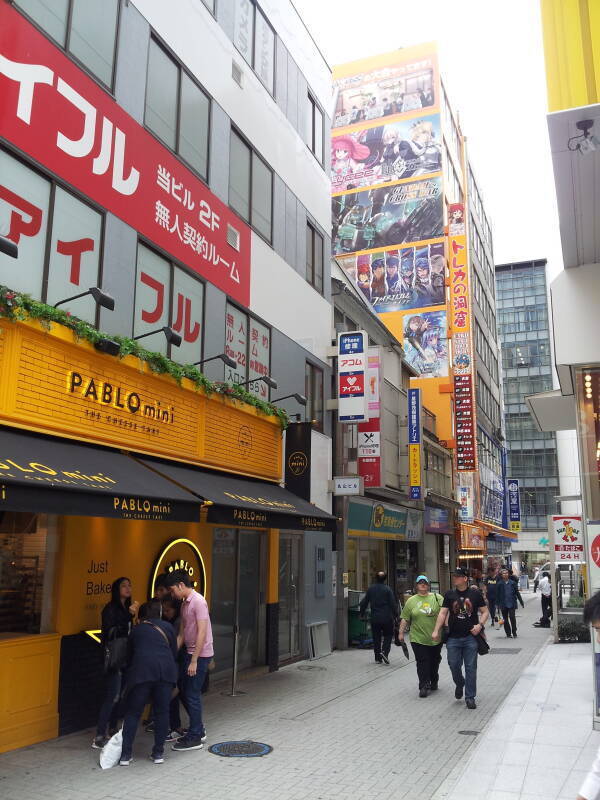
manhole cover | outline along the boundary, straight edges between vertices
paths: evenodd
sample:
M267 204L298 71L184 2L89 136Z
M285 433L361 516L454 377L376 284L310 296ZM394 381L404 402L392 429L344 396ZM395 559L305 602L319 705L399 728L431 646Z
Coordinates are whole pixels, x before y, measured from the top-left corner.
M312 665L298 665L297 669L305 671L314 670L324 671L328 668L322 666Z
M512 648L492 647L490 650L490 654L506 654L511 655L516 654L520 652L522 648Z
M479 731L471 730L462 730L458 732L460 735L471 736L476 736L480 733Z
M209 752L216 755L226 757L260 757L269 754L273 748L266 744L248 740L242 741L232 741L219 743L212 745L208 748Z

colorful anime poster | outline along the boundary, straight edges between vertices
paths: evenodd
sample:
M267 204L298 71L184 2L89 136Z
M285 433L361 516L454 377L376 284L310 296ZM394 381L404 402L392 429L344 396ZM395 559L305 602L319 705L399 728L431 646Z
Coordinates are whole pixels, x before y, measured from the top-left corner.
M442 177L425 179L340 195L332 197L333 251L336 255L390 247L404 243L411 243L442 237L444 233L443 210Z
M338 263L372 307L375 312L402 311L418 308L441 305L446 302L444 241L411 247L388 249L371 253L338 258Z
M332 194L353 189L358 189L434 173L442 170L442 142L439 113L425 117L417 117L346 133L333 137L331 145L332 159Z
M444 309L432 311L422 311L417 314L404 314L402 320L403 346L406 360L417 373L419 378L434 378L447 377L449 373L447 313Z
M422 45L392 52L366 60L352 63L334 69L334 91L335 105L333 127L339 128L429 108L439 105L437 70L437 58L434 45Z

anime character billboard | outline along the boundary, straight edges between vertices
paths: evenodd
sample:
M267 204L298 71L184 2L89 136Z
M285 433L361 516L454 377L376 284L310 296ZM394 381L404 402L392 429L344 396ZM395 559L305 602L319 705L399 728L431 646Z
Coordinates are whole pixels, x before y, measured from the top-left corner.
M442 184L442 177L436 177L336 196L332 200L332 244L334 254L351 253L438 238L444 235Z
M368 254L339 258L338 263L369 302L375 312L403 311L412 309L446 304L445 274L446 264L443 242L433 242L422 246L383 250Z
M447 377L449 373L448 352L447 315L445 309L403 315L402 323L404 352L407 361L417 372L420 378L434 378Z
M439 106L439 94L435 45L430 44L407 48L334 68L335 109L333 123L334 128L343 127Z
M407 178L430 174L442 170L440 120L439 113L425 118L418 117L340 135L332 138L332 193L392 182Z

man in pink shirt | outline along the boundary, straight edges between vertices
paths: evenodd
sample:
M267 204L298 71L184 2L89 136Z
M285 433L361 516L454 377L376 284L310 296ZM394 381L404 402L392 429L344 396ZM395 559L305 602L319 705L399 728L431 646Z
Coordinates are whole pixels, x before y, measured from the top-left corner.
M201 692L210 660L214 656L212 629L206 599L193 589L188 573L180 569L168 575L166 585L174 598L181 601L181 613L182 625L177 644L184 647L180 662L180 676L179 685L182 696L182 700L190 719L190 725L188 733L176 741L172 748L177 751L202 749L206 736L202 720L202 707Z

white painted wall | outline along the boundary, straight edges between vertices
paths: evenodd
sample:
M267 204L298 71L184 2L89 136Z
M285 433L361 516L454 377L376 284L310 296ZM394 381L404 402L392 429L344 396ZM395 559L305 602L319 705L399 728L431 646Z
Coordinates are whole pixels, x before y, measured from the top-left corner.
M309 285L305 279L296 272L256 234L252 231L252 264L250 310L265 319L273 326L323 361L327 360L326 349L331 341L331 305Z
M303 141L219 25L200 0L135 0L135 5L153 28L222 107L235 124L300 200L325 231L331 228L330 180ZM314 57L314 44L288 0L270 0L263 6L274 27L298 61L310 84L321 97L329 80L329 71L321 57ZM243 69L243 89L231 77L233 59Z
M330 513L332 506L332 494L328 490L328 484L332 474L332 439L317 431L311 430L311 500L317 507Z
M598 311L598 298L600 298L600 264L587 264L574 269L563 270L551 284L552 310L552 321L555 346L555 360L557 365L587 365L600 363L600 315Z

